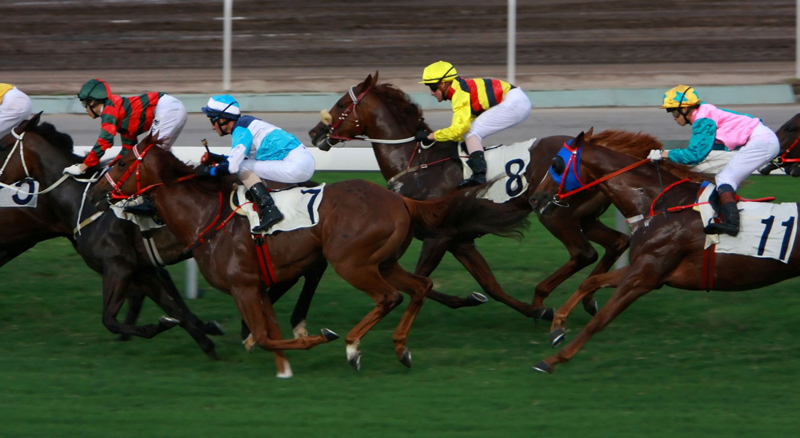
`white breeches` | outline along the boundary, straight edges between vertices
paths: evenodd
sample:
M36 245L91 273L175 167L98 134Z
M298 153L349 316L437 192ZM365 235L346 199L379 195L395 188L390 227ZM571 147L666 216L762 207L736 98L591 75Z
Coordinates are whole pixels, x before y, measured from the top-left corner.
M26 94L14 87L6 92L2 99L2 103L0 103L0 138L10 133L11 129L19 125L22 121L26 120L30 117L32 109L31 99Z
M732 158L728 164L716 175L715 180L717 188L724 184L728 184L736 191L739 184L756 170L778 155L780 148L780 144L776 134L770 129L761 123L754 130L747 143L734 153Z
M527 119L531 112L531 102L523 90L518 87L508 91L502 102L484 112L473 121L469 130L464 137L465 141L469 136L476 136L481 140L484 138L520 123Z
M151 126L150 133L154 136L157 132L158 138L165 140L163 141L162 148L169 150L176 140L186 123L188 115L186 110L181 101L176 98L166 94L161 97L156 105L153 122Z
M252 172L259 176L260 178L283 183L298 183L307 181L311 179L315 170L315 161L310 152L306 149L304 145L300 145L289 153L283 160L262 160L246 159L241 163L238 173L240 177L243 172L248 171Z

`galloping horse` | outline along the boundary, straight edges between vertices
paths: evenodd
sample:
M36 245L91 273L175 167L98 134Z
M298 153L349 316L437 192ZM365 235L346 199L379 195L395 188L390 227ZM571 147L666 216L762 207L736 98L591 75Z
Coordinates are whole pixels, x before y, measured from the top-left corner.
M795 177L800 176L800 146L797 145L800 143L800 112L787 121L776 131L780 144L780 150L779 155L775 159L759 171L766 176L772 171L779 168L783 170L788 175Z
M179 322L210 357L216 358L214 344L206 335L218 335L223 333L217 322L204 323L189 311L166 270L152 263L139 228L131 223L117 219L113 214L105 214L83 224L79 233L72 234L78 219L94 218L97 211L92 203L86 203L81 210L86 184L69 178L62 181L61 169L81 160L72 153L72 140L68 135L60 133L49 123L39 124L39 114L15 129L15 134L21 137L18 142L13 133L0 141L0 160L5 164L0 175L0 182L7 184L30 176L45 187L53 187L52 191L38 195L36 208L0 208L0 267L40 241L59 236L68 237L89 266L104 276L103 324L112 332L128 338L132 335L151 338ZM153 246L157 248L162 266L176 263L190 256L183 253L184 247L167 228L151 229ZM310 300L326 266L322 264L307 277L298 305L292 316L292 324L295 328L304 320ZM160 319L159 325L134 326L145 295L151 297L170 317ZM270 299L276 300L293 284L285 282L270 289ZM125 323L118 322L116 318L126 296L129 300L129 311Z
M582 346L640 296L666 285L680 289L732 291L756 289L800 275L800 239L789 246L791 226L797 223L796 218L774 226L769 220L762 221L764 229L758 230L764 243L771 234L779 235L778 243L783 242L786 264L780 260L717 252L714 256L704 250L706 239L700 214L689 208L695 205L701 180L710 180L710 176L690 173L685 180L664 171L665 162L657 166L645 159L640 161L628 155L592 144L581 132L568 149L574 161L569 165L554 166L553 171L562 178L574 171L583 185L572 193L595 187L604 193L628 220L631 228L630 265L611 272L592 276L583 282L573 296L557 312L552 324L551 339L554 345L564 338L563 324L566 317L582 296L604 287L616 287L613 295L577 336L556 354L537 364L534 368L544 372L553 372L556 365L570 360ZM544 215L570 198L549 175L535 191L532 202L537 211Z
M272 267L268 274L278 281L293 279L324 257L342 278L371 297L377 305L347 334L347 359L355 369L359 370L361 356L358 345L364 334L402 301L401 290L412 297L395 331L393 338L397 358L406 366L411 366L411 355L406 345L408 331L432 284L430 279L406 272L397 262L412 240L412 226L439 227L445 232L519 234L519 229L527 224L526 215L509 211L502 214L484 207L486 202L477 199L468 192L433 201L416 201L405 198L364 180L351 180L328 185L315 194L322 197L314 226L269 235L265 238ZM259 346L266 349L306 349L339 337L325 329L320 336L281 340L270 302L261 299L260 291L266 281L260 273L257 251L246 219L232 215L231 208L220 201L230 190L230 184L208 179L193 179L194 171L170 153L154 146L149 137L116 163L92 190L94 200L112 191L128 195L147 192L167 225L184 245L196 245L199 232L218 222L215 217L226 219L214 227L223 231L206 237L192 252L204 277L216 288L232 295L237 307ZM459 223L462 217L476 215L483 218L463 225ZM128 178L135 172L137 178Z
M325 151L338 142L365 136L370 140L383 176L392 190L414 199L425 199L442 196L453 191L464 178L457 142L438 143L427 149L412 140L414 133L421 129L431 131L423 120L419 106L411 102L406 94L389 84L378 84L378 72L352 88L329 111L330 120L323 120L309 132L314 145ZM433 237L419 236L423 241L422 252L415 271L418 275L429 276L438 265L447 251L451 252L467 269L487 294L529 317L552 319L552 308L544 308L544 300L555 288L581 269L597 261L598 255L590 241L600 244L606 252L591 274L606 272L627 248L627 236L603 224L598 218L610 204L600 193L584 195L576 207L562 210L541 223L564 244L570 254L568 262L536 286L532 305L521 302L506 294L496 280L487 262L478 251L472 238L445 236ZM529 149L530 164L524 174L530 194L546 174L551 160L570 137L557 136L540 139ZM469 304L458 298L431 292L428 297L454 308ZM520 211L531 212L526 192L497 209L512 207ZM597 303L590 295L583 304L590 314L596 313Z

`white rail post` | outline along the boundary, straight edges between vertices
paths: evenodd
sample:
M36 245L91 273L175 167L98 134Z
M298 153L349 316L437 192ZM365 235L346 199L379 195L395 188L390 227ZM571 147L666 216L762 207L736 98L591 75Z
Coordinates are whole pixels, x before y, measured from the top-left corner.
M223 90L228 92L231 88L231 52L232 30L232 16L233 0L224 0L223 33Z
M508 39L507 46L508 44L507 61L507 81L512 84L516 83L515 76L515 67L516 59L515 61L516 31L516 0L508 0Z
M194 299L199 298L199 294L197 285L198 283L198 275L197 277L198 268L196 262L193 258L191 258L185 261L185 297L188 299Z

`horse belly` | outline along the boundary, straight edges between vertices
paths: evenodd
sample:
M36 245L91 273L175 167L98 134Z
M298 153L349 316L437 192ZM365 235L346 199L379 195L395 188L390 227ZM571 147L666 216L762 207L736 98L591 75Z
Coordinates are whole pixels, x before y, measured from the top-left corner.
M707 290L710 283L706 280L711 278L710 289L718 291L742 291L756 289L774 284L799 275L800 269L790 263L786 264L776 260L724 254L715 254L713 269L703 264L701 259L683 263L669 277L667 285L676 288L690 290Z

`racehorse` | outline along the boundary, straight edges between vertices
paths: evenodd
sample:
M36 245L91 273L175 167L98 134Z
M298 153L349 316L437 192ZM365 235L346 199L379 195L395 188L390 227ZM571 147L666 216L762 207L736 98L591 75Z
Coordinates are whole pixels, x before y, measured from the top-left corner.
M51 192L38 196L36 208L3 208L0 217L0 267L40 241L59 236L68 237L89 266L104 276L103 324L112 332L127 337L132 335L149 338L180 323L210 357L216 358L214 344L206 335L218 335L223 333L217 322L204 323L189 311L163 265L173 264L188 258L191 254L183 254L184 247L166 227L151 230L153 244L148 246L157 248L160 262L158 267L152 261L139 228L129 222L116 219L112 213L96 217L94 204L88 203L81 208L86 185L71 178L62 180L61 169L81 160L72 153L72 140L68 135L60 133L49 123L39 124L39 114L31 118L13 131L20 137L19 142L12 133L0 141L0 159L5 164L0 173L0 182L5 184L31 177L45 186L53 188ZM323 262L310 272L292 318L293 327L302 326L312 296L326 266ZM145 295L150 296L170 317L160 319L159 325L134 326ZM291 287L292 283L283 283L270 289L270 298L275 300ZM117 322L116 317L126 297L129 299L129 313L124 323ZM92 221L86 220L78 233L74 231L79 218L97 218Z
M419 106L411 102L407 95L390 84L379 84L377 72L345 93L328 112L323 112L323 120L309 132L314 145L325 151L341 141L359 138L370 140L382 174L391 189L412 199L425 199L442 196L455 190L464 177L457 142L437 143L428 149L415 142L412 135L420 129L431 131L423 119ZM555 288L581 269L597 261L599 255L589 241L599 243L606 252L591 274L606 272L628 247L627 236L603 224L598 218L610 204L601 194L594 193L581 197L575 208L563 209L541 223L566 246L570 260L536 286L532 305L521 302L506 294L496 280L487 262L478 251L472 238L445 236L432 237L421 235L423 241L422 252L415 271L418 275L429 276L439 264L447 251L451 252L467 269L487 294L529 317L551 319L553 309L544 307L544 300ZM528 184L527 193L531 193L546 173L551 160L570 137L557 136L539 139L529 148L530 164L524 174ZM454 308L469 304L466 300L432 292L428 297ZM520 211L531 212L527 194L523 193L518 197L507 202L508 206L498 204L498 210L510 206ZM597 311L597 302L589 295L583 306L591 315Z
M786 122L776 131L780 144L780 150L779 155L768 164L758 171L762 174L767 175L774 170L780 168L788 175L795 177L800 176L800 147L797 146L800 141L800 112L791 118Z
M361 354L357 347L365 333L402 301L401 291L410 295L411 301L402 316L393 337L397 359L406 366L411 366L411 355L406 342L411 325L432 285L430 279L406 272L398 262L412 239L412 226L437 227L443 232L520 234L519 228L528 224L525 215L486 209L487 202L468 195L477 191L458 193L444 199L428 201L413 201L364 180L350 180L328 185L313 192L313 196L322 196L313 226L267 235L265 239L271 266L261 267L248 220L232 214L232 209L221 201L231 190L230 184L207 178L194 179L194 170L168 152L156 147L149 136L110 168L105 177L90 191L95 202L102 202L107 194L116 193L126 196L147 192L163 220L183 244L194 246L193 254L204 277L216 288L233 296L237 307L259 346L266 349L306 349L339 337L324 328L320 336L281 340L270 302L261 300L259 291L270 276L277 281L294 279L324 256L343 280L372 297L376 305L346 336L347 359L356 370L360 370ZM199 240L199 232L213 226L222 231ZM477 216L482 218L463 225L459 223L464 216Z
M543 216L571 199L571 193L578 193L595 187L606 195L627 219L631 227L630 265L612 272L591 276L583 282L573 296L557 311L551 327L551 341L555 347L564 337L563 323L566 317L582 296L604 287L614 287L615 291L609 300L574 339L556 354L535 365L536 370L552 373L557 364L569 361L584 344L638 298L651 291L666 285L680 289L734 291L755 289L800 275L800 253L798 239L790 248L784 231L790 228L789 222L773 226L765 220L762 241L771 232L783 234L784 250L790 250L785 263L779 260L724 253L704 252L706 236L703 232L704 225L700 215L689 207L695 206L701 180L711 181L710 175L689 173L683 179L663 170L666 163L655 164L613 150L595 145L581 133L570 146L564 145L574 162L566 165L555 163L552 171L563 178L568 174L576 175L582 186L566 193L549 175L533 194L532 204Z

